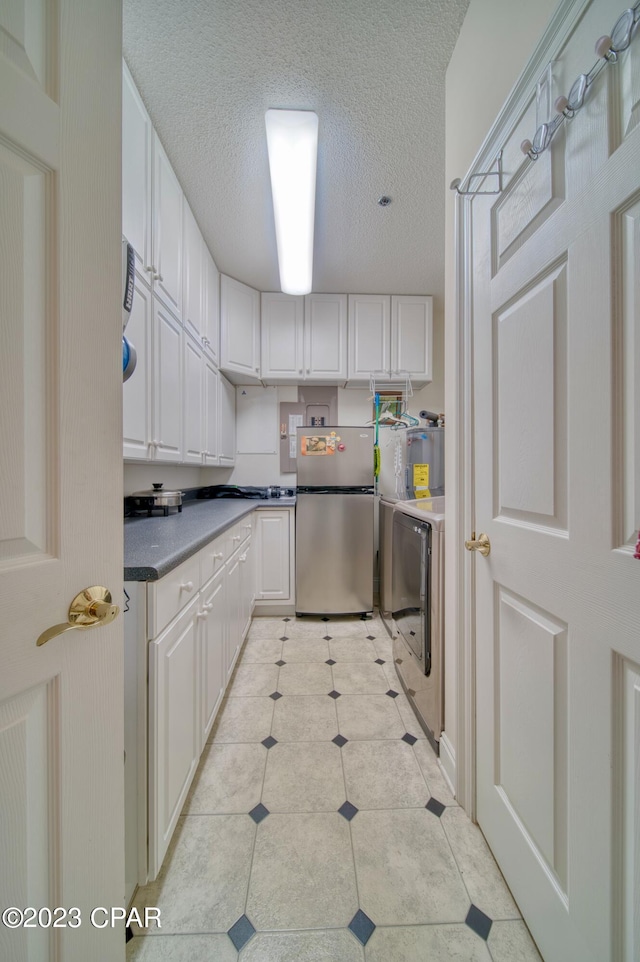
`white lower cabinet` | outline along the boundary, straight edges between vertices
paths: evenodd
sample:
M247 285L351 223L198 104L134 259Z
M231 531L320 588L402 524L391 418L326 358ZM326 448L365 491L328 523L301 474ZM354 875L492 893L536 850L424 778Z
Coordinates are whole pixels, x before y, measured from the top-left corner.
M212 578L202 590L202 608L200 614L200 659L201 695L201 748L203 748L211 729L224 692L226 681L224 662L227 628L225 586L225 572L224 567Z
M198 765L199 759L211 729L251 619L255 595L251 536L252 524L248 515L157 582L150 583L146 589L146 620L149 639L148 668L148 881L157 876Z
M198 614L199 601L196 597L169 627L150 643L149 650L149 776L151 789L149 796L150 877L155 878L161 865L197 767L201 747L200 738L198 682Z
M295 565L294 560L294 508L277 509L266 508L255 510L255 582L256 606L266 608L281 604L294 604L295 599L294 584Z

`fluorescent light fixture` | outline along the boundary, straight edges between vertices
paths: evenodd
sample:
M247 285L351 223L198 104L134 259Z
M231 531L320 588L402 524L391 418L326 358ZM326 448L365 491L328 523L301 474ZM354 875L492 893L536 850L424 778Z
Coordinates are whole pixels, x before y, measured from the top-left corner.
M268 109L265 118L281 288L285 294L307 294L312 288L313 245L318 126L318 115L312 111Z

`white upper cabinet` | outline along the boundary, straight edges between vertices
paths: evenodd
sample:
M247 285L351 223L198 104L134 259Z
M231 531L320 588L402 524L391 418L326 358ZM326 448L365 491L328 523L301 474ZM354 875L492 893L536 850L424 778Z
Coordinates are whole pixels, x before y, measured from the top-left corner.
M219 362L220 336L220 275L206 244L203 244L203 270L204 294L202 341L206 353L218 366Z
M219 466L231 466L235 463L236 445L236 400L235 387L223 376L219 376L219 403L218 407L219 427L218 434L219 442Z
M408 371L413 382L416 386L422 386L432 380L433 352L433 298L429 296L393 295L391 299L391 371Z
M153 130L151 122L126 65L123 65L122 112L122 187L123 195L122 228L123 234L132 245L136 255L136 267L147 282L151 284L151 222L152 216L151 165Z
M219 407L220 401L219 390L219 380L220 376L215 363L205 356L204 361L204 442L203 465L217 465L219 458Z
M185 330L190 333L200 344L203 332L203 256L204 242L194 216L186 200L183 200L183 266L182 270L183 286L182 319Z
M183 194L179 183L156 133L153 134L153 230L152 263L154 290L172 312L180 319L182 308L182 243L183 229L182 220Z
M326 294L318 293L305 295L305 321L304 372L305 379L321 382L333 383L346 380L347 374L347 296L342 294Z
M373 372L390 372L390 297L386 295L348 295L348 336L349 340L348 363L348 380L367 382Z
M137 355L137 365L132 375L123 385L123 455L125 459L146 460L152 456L151 440L152 420L152 296L151 292L144 284L138 283L139 275L136 271L136 288L131 312L126 331L127 338L134 347Z
M202 464L203 459L205 422L204 413L204 389L205 385L204 366L204 357L198 344L183 331L183 355L184 375L183 380L184 396L183 443L183 463Z
M230 380L236 383L251 383L260 380L260 296L259 292L225 275L221 275L220 282L221 368Z
M183 331L178 321L164 307L158 299L154 296L152 341L153 349L153 436L152 443L154 459L176 463L181 463L183 450L182 442L183 432L182 414L184 401L183 388ZM131 380L138 375L135 370Z
M302 380L304 373L304 297L277 293L262 293L261 298L261 366L262 378L267 382L272 379L279 381L288 380L296 382Z

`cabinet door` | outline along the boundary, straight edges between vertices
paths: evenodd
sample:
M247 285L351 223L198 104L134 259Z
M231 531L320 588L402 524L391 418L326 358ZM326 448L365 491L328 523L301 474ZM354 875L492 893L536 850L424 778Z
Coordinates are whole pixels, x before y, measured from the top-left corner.
M367 382L373 372L390 372L390 298L386 295L348 295L348 328L349 352L348 379Z
M204 302L203 331L203 340L205 351L217 365L219 361L220 337L220 275L213 259L207 247L203 244Z
M171 311L179 318L182 310L182 214L183 195L181 188L157 135L154 131L153 144L153 257L152 262L154 285L154 291Z
M433 353L432 342L433 337L432 296L420 296L400 295L391 297L392 330L391 371L408 371L416 385L424 384L432 380L432 357Z
M303 376L304 355L303 350L304 297L273 293L262 293L261 298L261 367L262 379L266 381L270 379L300 381Z
M311 294L305 296L305 378L315 380L333 382L346 379L347 373L347 295Z
M220 389L219 398L219 462L222 467L235 464L236 440L236 426L235 387L223 376L219 376Z
M182 426L183 392L182 347L183 332L179 323L154 295L153 314L153 334L152 338L154 363L153 370L153 446L155 459L179 464L182 460Z
M219 374L214 362L205 357L203 373L204 383L204 441L203 464L208 465L214 465L219 463L219 405L220 399Z
M201 683L201 748L203 747L210 732L225 688L226 678L224 667L226 633L227 629L226 618L225 585L224 571L220 570L203 589L201 595L202 601L200 627L200 663L199 672Z
M194 216L187 202L183 199L183 297L182 318L183 326L199 343L203 332L203 253L204 243Z
M160 868L196 769L200 752L200 720L197 678L198 657L196 619L198 599L194 600L177 620L149 645L149 806L150 810L149 843L150 881L155 878Z
M151 181L151 163L153 128L149 117L126 65L123 63L122 114L122 232L134 248L137 268L147 282L151 284Z
M151 437L152 425L152 296L148 287L142 282L138 272L136 272L136 286L131 314L126 331L126 336L136 350L137 360L135 371L123 385L123 455L125 459L147 460L152 456Z
M226 637L225 654L225 685L233 670L240 646L241 640L241 577L242 579L240 556L241 552L237 551L225 567L226 573L226 599L228 632Z
M183 462L188 463L202 464L204 432L204 376L203 372L204 358L199 346L183 331L182 337L183 341L184 375L183 379L184 393L183 452Z
M259 292L225 275L221 275L220 280L221 369L233 376L243 375L252 380L259 380L260 372L259 352L260 348L260 320L259 316L260 304Z
M255 600L254 554L251 539L248 539L242 547L240 553L240 584L239 617L240 626L238 648L240 646L248 630Z
M255 514L256 520L255 554L256 600L274 600L289 601L291 573L290 568L290 510L259 509Z

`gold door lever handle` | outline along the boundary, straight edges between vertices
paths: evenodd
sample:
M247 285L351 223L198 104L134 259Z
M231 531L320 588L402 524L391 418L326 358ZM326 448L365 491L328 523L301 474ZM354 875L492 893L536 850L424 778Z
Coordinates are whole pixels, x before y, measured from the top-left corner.
M475 532L473 531L471 540L465 540L465 548L469 551L478 551L485 557L489 555L491 549L489 537L485 534L481 533L476 540Z
M119 613L119 606L112 604L111 592L103 586L93 586L85 589L73 599L69 608L68 621L51 627L42 633L37 640L37 646L42 646L54 637L74 629L84 629L111 623Z

